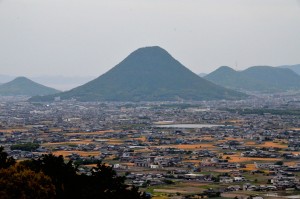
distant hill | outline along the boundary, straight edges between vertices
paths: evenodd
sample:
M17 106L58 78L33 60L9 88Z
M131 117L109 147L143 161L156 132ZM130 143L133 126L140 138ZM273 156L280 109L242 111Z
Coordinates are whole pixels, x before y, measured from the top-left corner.
M291 70L290 69L274 67L266 66L254 66L247 69L243 71L236 71L228 66L223 66L204 77L206 79L215 83L232 89L241 90L254 91L273 92L291 90L296 90L300 89L300 76Z
M43 85L60 90L69 90L83 84L88 82L97 77L95 76L72 76L52 75L41 75L39 76L33 76L27 77L31 80ZM5 75L0 74L0 85L7 82L11 81L16 78L15 76Z
M66 92L50 96L32 98L31 101L43 101L52 100L58 96L62 99L69 99L73 98L82 101L155 101L195 100L230 99L238 99L247 95L218 86L202 78L192 72L176 60L166 51L158 46L141 48L132 53L120 63L106 73L95 79L83 85Z
M0 85L0 95L3 96L12 96L23 95L28 96L45 95L54 94L59 92L61 92L52 88L47 87L37 83L27 78L23 77L17 77L17 78L7 83Z
M300 75L300 64L296 64L298 65L288 65L278 66L281 68L287 68L293 71L299 75Z

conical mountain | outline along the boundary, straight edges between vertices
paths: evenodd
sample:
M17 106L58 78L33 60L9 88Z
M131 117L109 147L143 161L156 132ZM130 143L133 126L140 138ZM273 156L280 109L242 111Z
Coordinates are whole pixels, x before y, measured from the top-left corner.
M18 77L13 80L7 83L0 85L0 95L3 96L15 96L19 95L30 96L43 95L47 95L54 94L59 92L61 92L57 90L37 83L25 77Z
M266 66L254 66L242 71L236 71L231 68L222 66L216 70L204 77L206 79L216 84L224 86L228 88L240 90L255 91L270 92L274 92L292 90L300 90L300 76L291 70L289 69L276 67Z
M67 99L74 98L81 101L96 101L100 100L111 101L170 101L185 99L183 100L200 100L223 99L236 99L245 96L244 94L220 87L200 77L189 70L176 60L166 51L159 47L158 46L141 48L135 51L113 68L104 74L94 80L72 90L55 95L41 98L34 98L31 100L53 100L54 97L59 96L63 99Z

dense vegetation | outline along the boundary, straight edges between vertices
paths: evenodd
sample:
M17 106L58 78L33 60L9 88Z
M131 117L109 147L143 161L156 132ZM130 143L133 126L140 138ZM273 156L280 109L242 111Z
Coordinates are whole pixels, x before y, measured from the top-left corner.
M1 199L16 199L23 198L25 199L30 198L51 199L55 199L55 188L52 183L51 178L47 176L41 172L37 173L29 169L22 166L11 166L6 169L0 169L0 193Z
M121 199L125 198L136 199L144 199L149 198L143 193L139 192L137 188L129 186L125 184L125 177L117 176L116 172L110 167L99 162L96 167L92 168L89 175L79 174L76 166L70 161L66 163L62 156L55 156L51 154L43 155L40 159L24 161L17 164L13 159L8 157L6 152L3 151L3 146L0 149L0 192L1 198L8 199L17 199L21 198L25 199L38 198L53 198L57 199L70 198L76 198L87 199L91 198L112 199Z
M200 77L189 70L176 60L166 51L159 47L147 47L136 50L120 63L109 71L96 79L84 85L63 93L56 95L32 98L31 101L53 100L55 96L59 96L63 99L75 98L81 101L96 101L100 100L113 101L177 101L182 99L189 100L229 99L237 99L245 96L244 94L220 87Z
M92 158L88 159L81 159L74 161L74 164L77 165L85 165L92 164L96 164L100 161L99 160Z
M297 89L299 90L300 86L300 76L291 70L290 69L274 67L266 66L257 66L251 67L243 71L236 71L231 68L226 66L222 66L213 72L204 77L206 79L220 85L230 88L251 91L265 91L263 92L283 91Z
M60 92L58 90L44 86L35 82L24 77L19 77L7 83L0 85L0 95L5 96L10 96L23 95L28 96L45 95L54 94Z
M34 151L38 148L39 148L40 145L37 143L20 143L22 144L17 144L11 146L11 148L10 146L11 150L15 150L30 151Z

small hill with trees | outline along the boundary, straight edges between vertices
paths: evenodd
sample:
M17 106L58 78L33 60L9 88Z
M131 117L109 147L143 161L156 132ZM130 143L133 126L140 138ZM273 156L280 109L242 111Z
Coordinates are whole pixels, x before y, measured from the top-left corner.
M20 95L27 96L47 95L53 94L61 92L57 90L37 83L25 77L17 77L17 78L9 82L0 85L0 96L22 96Z
M293 71L289 69L285 68L274 67L268 66L254 66L242 71L237 71L227 66L223 66L209 74L204 77L206 79L216 84L221 85L225 87L237 90L250 91L275 92L285 91L290 90L300 90L300 76Z

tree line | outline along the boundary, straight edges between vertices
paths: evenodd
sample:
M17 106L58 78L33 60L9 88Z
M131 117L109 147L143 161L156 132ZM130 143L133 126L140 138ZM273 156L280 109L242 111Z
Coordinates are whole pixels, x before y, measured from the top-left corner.
M78 173L78 164L76 167L72 161L65 161L63 156L55 156L51 154L42 155L41 158L22 161L18 163L4 151L4 147L0 147L0 195L2 199L31 199L35 198L44 199L60 199L71 198L92 199L96 198L107 199L146 199L151 198L143 192L140 192L137 187L126 185L124 176L118 176L112 168L100 162L97 163L97 166L92 168L89 175Z

